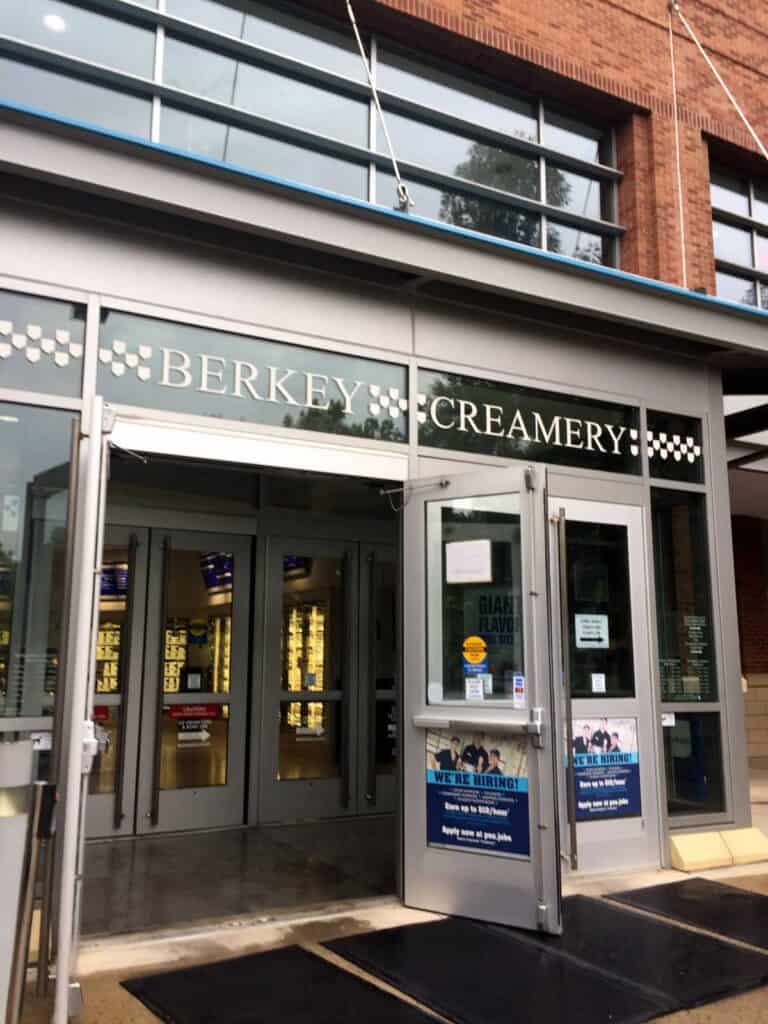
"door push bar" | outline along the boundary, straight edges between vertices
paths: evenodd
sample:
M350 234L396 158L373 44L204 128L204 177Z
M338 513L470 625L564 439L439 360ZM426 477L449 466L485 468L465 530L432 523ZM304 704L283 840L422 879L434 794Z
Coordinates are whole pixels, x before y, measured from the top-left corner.
M469 717L445 718L423 714L414 715L412 721L417 728L430 729L466 730L479 732L498 729L508 735L529 735L535 748L544 748L545 709L541 707L532 707L527 720L489 719L483 720Z

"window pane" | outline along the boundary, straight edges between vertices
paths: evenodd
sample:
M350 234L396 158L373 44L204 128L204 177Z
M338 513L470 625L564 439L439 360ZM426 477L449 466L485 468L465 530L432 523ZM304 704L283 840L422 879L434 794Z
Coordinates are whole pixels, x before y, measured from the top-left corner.
M601 143L604 137L603 131L577 121L546 110L544 129L544 144L559 151L586 161L601 162Z
M174 39L168 39L164 68L164 80L175 87L253 112L261 116L321 134L333 136L361 146L366 146L368 137L368 104L315 86L288 76L213 53Z
M508 205L454 190L444 189L408 180L408 188L414 203L411 212L415 215L533 246L540 246L540 224L538 215L529 213ZM380 205L396 207L396 190L394 177L380 171L377 176L377 201Z
M393 775L396 770L398 745L397 732L397 719L396 704L394 700L381 700L376 702L375 713L375 738L376 766L377 774Z
M105 544L103 551L96 654L96 693L116 694L123 691L125 684L122 674L125 669L125 651L130 639L124 634L129 618L128 600L129 588L129 549L125 546Z
M152 77L154 61L155 33L151 30L58 0L24 0L20 2L9 1L0 5L0 32L45 48L141 76Z
M229 704L174 704L163 707L161 722L161 745L160 790L169 790L223 786L227 784L229 713Z
M0 58L0 96L3 101L25 105L54 115L68 117L91 123L100 127L144 138L149 137L151 105L149 100L122 93L82 80L39 68Z
M755 306L757 301L755 282L721 272L716 272L716 290L718 296L736 302Z
M753 182L753 217L762 222L768 224L768 185Z
M367 198L367 167L255 133L232 127L172 108L164 107L161 118L161 142L178 149L284 179L363 199Z
M635 691L627 528L623 526L567 521L566 532L571 679L571 694L576 698L634 697Z
M715 659L705 498L703 494L652 488L652 515L660 678L662 701L712 701L717 699L717 673Z
M380 49L377 66L377 85L380 90L393 93L446 112L470 122L477 123L514 137L538 141L538 128L535 104L522 99L504 95L449 75L433 67Z
M80 395L83 359L86 309L81 305L0 290L0 386L75 397Z
M344 565L341 558L319 558L290 552L283 559L282 635L281 640L282 662L281 689L294 692L319 692L343 689L346 636L345 611Z
M334 778L340 776L342 729L341 705L339 701L316 702L286 702L280 703L279 747L276 777L279 781Z
M539 198L539 165L537 159L525 157L501 148L480 143L464 136L387 111L387 125L397 157L445 173L527 197ZM377 119L378 149L387 153L385 137Z
M600 219L602 215L602 191L600 181L569 171L548 164L546 169L547 203L570 210L580 215Z
M515 699L516 690L525 705L521 552L519 494L509 494L428 502L426 511L427 541L428 702L451 700Z
M711 177L711 203L713 208L725 210L746 216L750 214L749 205L749 189L746 181L713 170Z
M721 812L725 810L720 729L720 718L719 714L676 713L674 725L663 728L665 764L668 802L668 813L672 816Z
M166 0L167 13L174 16L232 36L241 37L246 16L243 11L212 0Z
M98 745L98 750L88 780L88 794L110 794L115 792L117 777L117 756L119 748L119 737L121 725L121 708L117 706L96 705L93 708L93 716L95 735Z
M704 463L702 445L702 421L697 418L648 410L647 443L650 476L659 478L689 482L700 483L704 482Z
M604 262L604 241L601 236L576 228L564 225L548 220L547 227L547 242L549 251L593 263L600 264Z
M57 684L64 625L65 565L71 428L76 418L70 413L2 403L0 407L0 493L3 499L0 520L0 716L31 716L52 715Z
M755 234L756 246L756 265L758 269L764 272L768 272L768 237L760 234Z
M751 232L716 221L713 221L714 254L717 259L749 266L753 263L752 255Z

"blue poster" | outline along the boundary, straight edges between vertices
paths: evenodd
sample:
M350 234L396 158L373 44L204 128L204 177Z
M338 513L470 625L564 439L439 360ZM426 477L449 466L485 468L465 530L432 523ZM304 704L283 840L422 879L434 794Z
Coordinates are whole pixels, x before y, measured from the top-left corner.
M582 822L615 818L641 816L641 796L636 719L602 719L595 720L578 719L573 722L573 748L576 821Z
M426 740L427 843L431 845L504 856L530 856L529 808L526 742L518 739L483 733L459 735L441 731L429 731Z

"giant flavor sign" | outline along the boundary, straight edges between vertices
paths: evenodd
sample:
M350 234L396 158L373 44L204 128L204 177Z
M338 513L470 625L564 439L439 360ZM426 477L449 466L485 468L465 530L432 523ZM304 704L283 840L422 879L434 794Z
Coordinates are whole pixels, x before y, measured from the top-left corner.
M419 426L419 443L425 446L634 474L641 473L639 410L634 407L443 372L420 370L416 413Z
M106 314L99 335L98 391L111 402L222 418L401 442L407 439L408 394L406 368L402 366L253 337L111 311Z

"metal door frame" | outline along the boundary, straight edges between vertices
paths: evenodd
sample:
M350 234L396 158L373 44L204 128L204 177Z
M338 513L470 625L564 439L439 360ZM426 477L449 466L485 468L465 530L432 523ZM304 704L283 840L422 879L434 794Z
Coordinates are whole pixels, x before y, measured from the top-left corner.
M243 821L246 771L246 743L249 673L248 666L249 603L251 570L250 538L233 534L168 529L153 531L150 542L149 577L146 608L145 664L139 747L136 813L136 835L241 825ZM163 547L166 538L184 543L184 548L217 549L232 551L234 559L231 665L239 668L239 680L232 672L232 688L228 694L161 694L160 656L162 629L160 623L165 585ZM227 759L227 784L220 786L166 790L159 789L158 744L162 732L156 718L161 703L165 705L204 703L228 704L230 708Z
M402 760L404 781L404 901L407 905L555 933L561 932L559 846L556 781L556 745L553 741L552 685L550 656L546 534L546 467L508 468L496 467L469 473L464 466L439 478L415 480L405 488L405 554L403 561L405 656ZM515 711L502 700L473 705L462 702L427 704L426 645L426 503L432 500L520 493L523 624L528 711ZM425 729L430 728L482 728L501 732L532 734L539 721L541 750L529 742L529 802L530 858L488 856L480 852L428 847L426 840Z
M563 815L561 819L571 864L577 863L580 871L606 871L628 867L658 868L661 863L663 830L661 812L660 780L657 775L658 753L652 673L650 599L648 588L649 549L643 504L592 498L585 487L583 496L549 497L549 516L556 519L565 510L565 522L589 522L626 526L627 536L635 686L635 698L578 698L561 701L559 737L563 743L560 764L571 766L570 752L563 741L567 717L606 717L602 711L595 713L592 708L610 708L607 717L633 717L637 719L642 811L641 818L610 819L600 822L574 822ZM558 602L553 602L553 657L562 659L565 632L562 621L563 596L557 583ZM558 771L561 810L568 803L569 772ZM554 544L551 557L553 576L558 572L561 554ZM633 851L645 847L649 855L632 861ZM615 852L616 861L601 856L602 851Z

